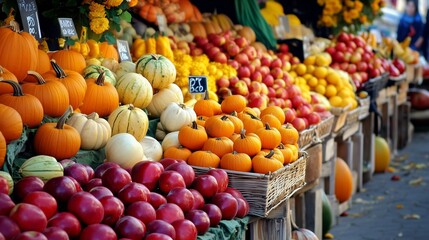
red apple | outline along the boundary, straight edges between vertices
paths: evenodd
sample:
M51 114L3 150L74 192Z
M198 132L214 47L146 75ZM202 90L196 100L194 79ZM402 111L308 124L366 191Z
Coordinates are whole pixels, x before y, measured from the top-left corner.
M170 165L174 163L176 163L180 161L181 160L178 160L170 158L164 158L160 160L159 163L161 163L163 165L164 169L168 167Z
M117 168L121 167L116 163L112 162L105 162L103 163L97 167L96 167L94 175L95 178L101 178L105 171L110 168L115 167L113 168Z
M113 194L115 194L126 185L131 182L131 176L129 172L122 168L110 168L105 171L105 172L101 178L102 180L103 185L111 190Z
M292 97L289 94L289 99L292 99L292 104L295 109L297 109L302 105L305 103L305 99L300 95L296 95Z
M233 89L233 93L236 94L244 96L247 96L249 93L248 87L246 83L247 82L241 81L243 80L239 80L235 85Z
M186 185L184 179L181 174L175 171L169 170L168 171L164 171L161 175L159 179L159 185L161 192L165 193L166 194L176 187L186 187Z
M333 57L336 51L335 47L329 47L325 49L325 52L329 53L331 56L332 57Z
M262 82L263 77L261 72L260 71L256 71L252 73L250 77L251 80L255 82Z
M35 231L26 231L22 232L15 237L14 240L48 240L46 236L43 233Z
M211 175L216 178L218 185L218 192L224 192L228 186L229 180L229 179L228 175L226 171L222 169L213 169L215 168L208 170L207 174Z
M272 75L274 79L279 79L283 78L283 76L284 74L282 69L278 67L274 67L276 68L271 68L270 74Z
M83 188L84 190L89 192L89 191L95 187L100 186L102 186L102 180L99 178L92 178L92 179L88 181L88 183L83 186Z
M256 70L259 70L262 65L261 64L261 60L258 58L254 59L253 59L250 64L255 67Z
M249 65L250 63L249 56L246 54L242 52L238 53L234 58L234 60L238 62L239 64L244 65Z
M251 62L253 60L256 59L257 55L256 49L252 46L249 45L244 48L243 49L241 52L246 54Z
M80 240L92 239L113 240L117 240L117 236L115 232L111 227L104 224L91 224L83 229L80 235Z
M327 111L326 106L322 104L316 104L314 105L313 106L313 111L318 113Z
M263 95L256 92L252 92L254 93L251 93L248 98L248 102L247 106L249 107L263 109L267 107L268 101L270 99L266 98L266 95ZM250 95L254 94L256 96L250 96Z
M345 52L347 51L347 47L345 43L343 42L338 42L335 47L335 49L339 52Z
M192 209L200 209L204 206L205 202L204 198L201 194L201 193L194 189L189 189L189 191L193 194L194 200L193 206Z
M185 162L184 161L180 161L182 162L175 163L167 167L165 170L170 170L175 171L182 175L186 185L186 187L190 187L192 183L195 178L195 173L192 167Z
M158 193L152 192L149 194L148 201L155 209L158 209L158 207L167 202L166 198L160 194Z
M58 227L47 227L43 232L43 233L47 238L49 240L69 240L69 236L68 236L67 232L66 232L62 229Z
M39 191L43 190L44 183L40 178L33 176L29 176L21 179L16 182L14 186L14 196L16 196L18 200L22 200L29 193L35 191Z
M307 125L304 119L305 118L302 118L298 117L294 119L291 123L294 127L296 129L300 132L301 131L305 130L307 127Z
M172 224L167 222L163 220L154 220L147 225L147 231L149 234L154 233L164 234L171 237L171 238L176 239L176 233L175 229ZM179 221L183 220L184 219L180 219Z
M143 161L134 165L131 172L132 180L137 183L140 183L147 187L150 191L154 190L157 186L159 178L160 178L161 174L164 170L164 166L159 162L147 161Z
M237 70L241 64L239 64L236 60L230 59L229 59L227 63L229 63L227 64Z
M226 38L225 37L220 35L214 34L214 36L211 40L211 41L215 46L220 47L224 45L226 41Z
M181 208L184 213L185 213L192 209L194 202L194 198L192 192L191 192L187 189L183 187L175 188L170 191L166 197L167 201L167 202L176 204L177 205Z
M349 64L347 69L346 71L350 74L352 74L356 72L357 70L357 66L355 64L351 63L352 64Z
M115 231L120 238L129 238L134 240L138 240L143 239L146 233L146 227L144 223L138 219L132 216L122 216L117 222L114 228Z
M344 55L344 62L345 62L349 63L352 55L353 54L349 52L345 52Z
M278 88L276 91L276 98L287 99L288 99L288 93L286 89L284 88Z
M20 230L18 224L8 216L1 216L0 214L0 234L2 234L6 240L11 240L20 233Z
M44 213L47 219L50 219L57 211L57 203L54 197L48 193L47 192L39 191L28 193L22 202L32 204L40 208Z
M207 44L210 41L207 38L199 36L195 36L193 40L193 42L195 42L197 46L201 47Z
M56 177L51 179L46 182L43 188L43 191L47 192L51 195L57 200L57 204L60 205L66 204L72 195L76 193L77 191L75 181L74 183L73 178L65 176L61 176L63 177Z
M190 50L190 55L193 56L199 56L203 54L204 53L203 49L202 49L198 47L194 48Z
M81 225L79 221L76 216L71 213L67 212L62 212L55 214L48 222L48 227L58 227L62 229L67 232L67 233L71 238L75 237L79 235L81 231Z
M99 223L103 220L104 210L103 206L100 201L91 194L87 192L76 192L69 200L67 206L67 210L71 213L75 214L78 219L83 223L87 224L87 225ZM116 169L115 167L111 169ZM108 173L108 171L105 172Z
M174 239L167 235L159 233L151 233L146 236L145 240L174 240Z
M249 44L246 38L242 37L238 37L234 39L235 43L241 48L242 48L242 49L248 45L249 45Z
M207 213L202 210L190 210L186 215L186 219L191 221L195 226L199 235L204 235L208 230L210 226L210 219Z
M130 182L121 189L117 194L118 198L126 205L130 204L136 201L147 201L148 197L148 196L150 192L146 186L140 183L132 182Z
M214 61L219 63L226 64L228 60L228 59L225 53L221 52L219 52L216 54L215 55L213 59Z
M89 181L89 177L88 172L84 164L76 163L64 168L64 174L65 176L69 176L75 179L80 185L84 185Z
M355 36L353 40L355 43L357 47L361 47L362 48L366 46L367 44L366 45L364 38L363 40L361 36Z
M260 93L264 95L268 95L268 88L264 83L260 83L261 87L261 92Z
M357 64L357 63L361 62L362 58L362 55L360 53L356 52L354 53L353 53L350 59L350 62L353 63Z
M224 45L226 45L226 50L229 55L233 57L237 55L240 51L240 49L236 43L232 41L230 42Z
M129 215L135 217L147 225L148 224L152 221L156 220L156 213L155 209L150 203L143 201L138 201L131 204L127 207L125 211L125 215Z
M11 219L15 221L18 225L21 231L35 231L42 232L47 226L47 219L43 211L38 207L34 205L26 203L19 203L11 210L9 215Z
M172 223L173 228L174 227L176 235L176 240L183 240L196 239L198 234L196 226L190 221L186 219L182 220L178 220Z
M263 56L262 58L261 56L261 65L264 66L269 67L271 66L272 58L267 56Z
M181 208L177 205L173 203L164 203L166 204L162 204L156 211L156 215L157 219L166 221L167 222L171 224L173 222L177 220L184 219L184 214Z
M337 39L339 42L346 43L350 41L350 37L348 33L342 32L337 36Z
M310 126L312 125L316 125L316 124L320 123L321 120L320 115L315 112L310 113L307 117L306 117Z
M282 65L282 60L278 58L276 58L272 60L270 66L271 69L276 68L280 68L281 70L283 63Z
M216 80L216 84L219 88L224 87L228 88L230 86L230 82L228 78L225 76L224 76L220 77L220 78Z
M102 223L113 227L123 214L124 212L124 204L122 201L117 198L113 196L106 196L100 199L100 201L103 207L104 213L102 221Z
M15 204L9 195L4 193L0 193L0 216L5 215L9 215L10 211L15 207Z
M231 195L231 194L223 192L224 193L218 193L211 199L211 203L212 203L216 205L221 209L222 215L222 219L224 219L228 220L232 219L236 216L238 209L238 204L236 198Z
M248 202L243 198L236 198L238 206L238 208L237 212L236 217L241 218L245 217L249 212L250 208L250 206Z
M216 55L216 54L220 52L220 49L217 47L213 47L211 48L206 51L207 56L211 59L213 60Z
M271 74L267 74L264 78L263 76L262 82L268 87L272 87L274 83L274 78Z
M210 221L210 226L212 227L216 227L222 219L222 212L220 208L217 205L209 203L207 204L205 204L203 208L200 210L202 210L207 213L208 216Z
M357 71L362 72L366 72L368 67L367 63L362 61L360 61L359 63L358 61L356 68L357 66Z
M250 78L251 74L250 68L247 66L240 66L237 71L237 76L240 78Z
M261 83L260 82L252 81L249 87L248 88L251 93L253 92L260 93L261 93L262 89Z
M344 53L340 51L336 51L332 56L333 61L339 63L341 63L345 61L344 57Z
M361 61L367 63L369 62L371 58L371 54L366 52L362 54L362 58Z
M285 53L289 52L289 48L287 44L283 43L285 44L280 44L278 50L283 53Z
M276 90L274 88L270 87L268 87L268 93L266 95L270 98L275 98L277 93L276 94Z
M297 87L299 86L293 85L291 85L291 86L287 88L288 94L290 99L296 96L301 95L301 90Z
M99 200L104 197L107 196L113 196L113 193L106 187L102 186L98 186L93 188L89 191L88 192L90 193Z
M210 42L202 46L202 48L206 54L208 51L209 50L211 50L209 49L216 47L211 43Z

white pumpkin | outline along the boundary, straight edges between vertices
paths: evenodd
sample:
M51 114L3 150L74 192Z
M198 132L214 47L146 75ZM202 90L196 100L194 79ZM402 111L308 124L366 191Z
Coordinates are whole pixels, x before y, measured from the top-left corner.
M175 103L170 103L167 107L162 113L160 118L160 122L161 122L165 130L169 132L177 131L181 129L182 127L191 124L194 120L195 122L197 117L194 109L186 106L187 105Z
M122 168L129 169L133 167L137 163L144 160L145 157L142 145L136 140L134 136L128 133L120 133L111 137L107 143L105 149L106 161L115 163L119 164Z
M162 141L166 135L167 133L163 126L161 122L158 122L157 127L155 134L155 137L158 141Z
M117 90L119 97L119 101L123 104L132 104L136 107L143 109L149 105L151 101L153 96L153 92L152 87L147 79L140 74L136 73L127 73L120 78L119 78L115 86Z
M161 144L162 146L163 151L167 151L165 150L169 148L169 147L173 147L173 146L177 147L181 145L180 144L178 137L179 131L174 131L176 132L171 132L167 134Z
M149 121L147 116L145 112L139 108L135 107L131 104L129 104L120 106L111 113L108 118L108 123L110 124L112 131L112 136L121 133L128 133L132 135L139 141L145 136L148 130L149 125Z
M154 138L149 136L145 136L140 142L141 146L142 145L144 153L146 157L146 159L154 161L158 161L161 160L163 154L163 150L161 144Z
M166 88L162 89L158 92L154 94L151 102L147 107L146 109L148 110L149 114L152 118L160 117L161 114L169 104L173 102L178 103L183 103L184 99L183 100L183 95L181 89L175 84L171 84Z
M119 62L119 66L116 72L115 72L118 78L120 78L127 73L130 73L135 72L135 67L136 67L135 63L134 63L130 61L125 61L120 63Z
M79 133L81 137L81 149L88 150L96 150L100 149L104 147L111 136L111 128L108 122L104 119L99 117L97 113L94 112L88 115L80 113L73 113L66 123L76 129Z
M119 67L119 63L116 59L112 58L106 58L102 60L101 65L109 69L114 73L117 71Z

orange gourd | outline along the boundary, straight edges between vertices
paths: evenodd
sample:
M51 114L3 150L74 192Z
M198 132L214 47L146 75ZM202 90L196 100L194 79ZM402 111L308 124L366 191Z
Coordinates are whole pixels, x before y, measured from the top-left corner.
M206 120L205 127L207 134L211 137L221 137L225 136L226 137L230 137L234 132L234 125L227 115L218 115L210 117Z
M391 160L390 157L390 149L388 144L386 140L380 136L376 136L375 139L374 146L374 150L375 172L385 172L389 165Z
M268 106L268 107L262 110L261 113L261 118L265 115L270 114L274 115L280 122L282 125L285 121L285 114L281 108L277 106Z
M276 148L280 150L283 156L284 162L283 160L283 164L288 164L292 162L293 162L294 153L293 153L292 149L285 146L284 144L280 143L280 145Z
M206 38L207 36L207 34L203 24L199 22L191 22L189 23L190 29L190 33L195 37L201 37Z
M230 139L226 137L219 137L215 138L210 138L205 142L203 147L202 150L207 151L213 152L215 154L220 158L222 158L225 154L230 153L233 151L233 141Z
M234 126L234 133L239 134L241 130L244 126L243 127L243 122L238 118L236 112L232 112L229 116L229 119L233 122Z
M240 134L240 135L241 136L234 140L233 150L238 152L241 153L245 153L252 157L254 156L261 151L261 142L259 138L256 134L252 133L246 135L246 130L244 129L243 128Z
M162 13L162 9L160 7L150 4L145 4L140 8L139 12L139 16L151 23L153 23L157 22L157 15L161 13Z
M273 149L277 147L281 142L281 137L280 133L277 129L273 128L271 128L269 124L265 122L265 127L260 128L254 133L259 137L261 141L261 145L263 149Z
M202 150L194 152L189 156L187 161L189 165L204 167L207 167L218 168L220 163L220 158L215 154L209 151L203 151Z
M197 22L201 22L203 18L201 13L198 8L194 5L192 5L193 11L193 17L189 20Z
M4 67L0 66L0 90L0 95L7 93L11 93L13 92L13 88L9 84L3 83L1 81L4 80L10 80L18 83L18 81L15 75Z
M222 113L221 106L219 103L214 100L209 98L209 93L210 92L206 91L203 99L199 99L195 104L194 106L194 110L198 117L199 116L205 116L209 117L220 114Z
M349 167L346 162L342 159L338 157L337 157L336 161L335 170L335 195L339 202L342 203L350 199L352 195L353 191L353 180L351 171Z
M36 68L35 71L41 74L45 73L51 70L52 68L51 69L50 59L48 55L44 50L38 49L38 63Z
M271 150L268 154L259 154L253 157L252 160L252 167L254 172L256 173L267 174L271 172L274 172L283 167L283 164L278 160L274 157L274 151Z
M204 128L196 123L196 121L194 121L189 125L185 126L180 129L178 134L178 138L181 145L193 151L202 149L203 145L204 145L208 138L207 134Z
M229 114L233 112L241 113L246 107L247 101L243 96L239 95L231 95L229 96L228 96L222 101L221 106L222 112L225 113Z
M205 127L205 122L207 119L207 117L205 116L198 116L196 120L197 124L203 127Z
M23 130L23 124L22 119L19 113L14 109L10 107L3 104L0 104L0 131L3 135L6 140L7 144L14 140L16 140L20 138Z
M281 135L281 142L286 145L287 144L295 144L298 142L299 136L299 132L294 128L292 124L288 123L278 129Z
M244 112L238 114L238 117L242 120L244 129L246 129L246 132L249 133L253 133L264 126L263 122L257 117L254 115L250 113Z
M272 151L273 151L274 155L273 153L273 158L277 160L283 164L284 164L284 158L283 153L279 150L281 149L275 148L273 149L263 149L257 154L261 155L265 155L264 156L268 154Z
M61 66L63 69L68 70L72 70L82 74L86 66L86 62L84 57L81 53L74 51L64 49L66 50L61 50L57 51L52 54L51 59L55 60L57 64Z
M252 161L249 155L248 155L244 153L237 153L235 150L234 152L228 153L223 156L220 161L220 167L224 169L236 171L246 172L250 172L252 169Z
M110 44L107 42L103 42L99 44L100 57L107 59L113 59L117 61L119 61L119 54L117 50L114 45Z
M173 146L166 149L163 156L165 158L170 158L174 159L187 161L192 152L188 149L180 145L181 146Z
M277 117L271 114L266 114L262 116L261 117L261 121L264 123L268 123L272 128L279 129L281 128L281 124Z
M178 3L180 7L181 8L179 9L185 13L185 19L186 21L191 19L194 15L194 11L192 3L188 0L179 0Z
M6 155L7 147L6 141L1 131L0 132L0 169L2 169L5 159Z

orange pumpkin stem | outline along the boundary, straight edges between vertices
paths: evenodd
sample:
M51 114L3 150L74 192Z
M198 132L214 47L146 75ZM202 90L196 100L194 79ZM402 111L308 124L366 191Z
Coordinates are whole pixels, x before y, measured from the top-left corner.
M281 149L285 149L285 147L283 143L280 143L278 147L276 148Z
M87 116L88 119L93 119L94 120L99 118L99 115L95 112L92 113L88 115Z
M38 81L38 85L42 85L46 83L45 79L37 72L31 70L27 72L28 74L33 76L36 77L37 81Z
M100 74L97 79L95 83L100 86L103 86L104 85L105 75L104 71L101 71Z
M204 98L204 100L210 100L209 95L209 91L205 91Z
M221 117L221 120L224 121L228 120L228 116L226 115L225 115Z
M192 124L191 128L192 127L194 129L198 129L198 125L196 121L193 121Z
M51 60L50 62L56 74L57 79L58 78L62 78L60 79L67 77L67 75L63 69L57 64L55 60Z
M62 116L59 119L56 126L57 129L64 129L64 125L70 114L73 113L73 109L72 106L69 106Z
M134 110L135 106L134 108L133 104L129 104L128 110Z
M265 129L267 130L271 130L271 128L268 122L266 122L265 125Z
M245 135L246 131L243 127L243 129L241 129L240 134L240 138L242 139L246 138L246 133Z
M252 119L261 120L256 116L251 113L247 112L246 112L246 114L248 114Z
M16 82L9 80L1 80L2 82L7 83L11 85L13 89L13 96L24 96L23 90L22 89L20 85Z
M237 117L237 113L238 112L234 111L229 114L232 116Z
M270 150L270 152L264 157L270 159L274 154L275 153L274 150Z

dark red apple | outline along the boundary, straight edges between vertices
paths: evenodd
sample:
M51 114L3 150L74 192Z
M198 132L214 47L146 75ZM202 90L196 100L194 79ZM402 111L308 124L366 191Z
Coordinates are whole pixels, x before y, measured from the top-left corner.
M164 167L161 163L157 162L149 161L143 161L134 165L131 172L132 180L135 182L140 183L144 185L151 191L152 191L157 187L158 183L158 181L162 172L164 171Z
M100 201L91 194L87 192L78 192L73 195L69 200L67 206L67 210L71 213L75 214L78 219L83 223L88 225L93 224L100 223L103 219L104 214L104 210L103 206Z
M190 187L195 178L195 172L192 167L185 162L183 161L175 163L174 163L168 166L165 170L172 170L177 172L182 175L186 185L186 187Z
M51 179L46 182L43 188L43 191L47 192L51 195L57 200L57 204L59 205L63 205L67 203L71 196L77 192L76 186L72 178L66 176L62 176L60 177L56 177Z
M43 232L43 233L47 238L49 240L69 240L69 236L68 236L67 232L66 232L62 229L58 227L47 227Z
M197 239L198 232L196 226L189 220L186 219L182 220L178 220L172 223L176 233L176 237L175 240L184 240Z
M0 216L0 233L4 236L6 240L11 240L20 233L20 230L18 224L8 216Z
M171 203L164 203L166 204L162 204L156 211L156 218L159 220L163 220L171 224L173 222L177 220L184 219L184 214L181 208L175 204Z
M161 175L159 179L159 187L162 193L166 194L176 187L186 187L186 185L184 179L180 173L176 172L177 171L167 170L169 171L164 171Z
M222 192L225 191L228 186L229 179L228 175L226 171L222 169L211 169L206 173L216 178L218 185L218 192Z
M47 219L50 219L57 211L58 206L56 201L54 197L48 193L47 192L39 191L28 193L22 202L32 204L40 208L44 213Z
M120 200L117 198L113 196L106 196L100 199L100 203L102 204L104 211L103 220L102 218L102 223L110 226L114 226L116 223L124 213L124 203Z
M238 208L237 212L236 217L241 218L245 217L249 212L250 208L249 204L245 199L241 198L236 198L238 204Z
M105 171L110 168L114 167L115 168L120 168L120 167L117 163L111 162L105 162L95 168L94 177L97 178L101 178Z
M147 224L156 219L156 212L154 207L149 203L145 201L138 201L131 204L127 207L126 206L125 215L127 215L134 216L145 224L147 225Z
M80 240L98 239L103 240L117 240L117 236L115 232L111 227L104 224L92 224L83 229L79 239Z
M107 196L114 196L112 192L106 187L102 186L98 186L93 188L88 192L90 193L96 198L99 200L104 197Z
M208 215L207 214L207 213L202 210L190 210L186 215L186 219L190 220L195 226L199 235L204 235L208 230L210 226L210 220Z
M60 212L56 214L48 221L48 227L58 227L62 229L72 238L79 236L79 235L81 231L81 225L79 221L75 215L71 213L67 212Z
M43 190L44 183L40 178L33 176L29 176L21 179L16 182L14 186L14 193L13 191L14 196L16 196L18 200L20 200L24 199L25 195L26 195L30 192Z
M228 187L225 191L226 193L230 193L233 197L238 198L244 198L241 192L235 188L231 187Z
M130 204L137 201L147 201L148 197L148 196L150 192L146 186L140 183L132 182L131 182L126 185L120 190L119 191L117 195L120 200L126 205Z
M308 121L309 125L315 125L319 123L320 123L321 119L320 115L315 112L310 113L307 117L306 117Z
M170 191L166 196L167 202L176 204L177 205L181 208L184 213L192 209L194 202L194 198L192 192L187 189L183 187L178 187L180 188L175 188Z
M210 220L210 226L213 227L217 226L222 219L222 212L220 208L217 205L209 203L207 204L205 204L203 208L200 210L202 210L207 213L208 216Z
M84 190L89 192L92 188L99 186L102 186L102 182L101 178L92 178L92 179L88 181L88 183L83 186L83 188Z
M167 235L174 239L176 239L176 233L175 229L172 225L172 224L167 222L163 220L154 220L147 225L147 232L150 233L158 233Z
M47 219L43 211L38 207L34 205L26 203L19 203L11 210L9 215L11 219L17 223L21 231L35 231L42 232L47 226Z
M174 163L176 163L180 161L181 160L178 160L170 158L164 158L160 160L159 163L161 163L163 165L164 169L168 167L170 165Z
M158 207L167 202L166 198L162 195L158 193L154 192L150 192L148 199L148 202L156 209L158 209Z
M62 168L65 168L76 163L77 162L71 159L64 159L58 162L64 167Z
M223 192L224 193L218 193L211 199L211 203L212 203L216 205L221 209L222 215L222 219L224 219L228 220L232 219L236 216L238 209L238 204L236 198L231 195L231 194Z
M2 233L0 233L0 240L6 240Z
M126 185L131 182L131 176L129 172L122 168L115 168L113 167L106 170L101 178L102 180L103 185L111 190L113 194L115 194Z
M35 231L24 231L26 232L22 232L15 237L14 240L48 240L47 238L43 233Z
M9 215L9 214L13 207L15 207L15 203L13 201L10 196L4 193L0 193L0 216L5 215Z
M72 177L66 176L66 177L70 178L70 179L74 184L76 189L76 193L77 192L83 191L82 187L77 181L77 180Z
M195 178L195 179L192 185L192 188L195 189L200 192L203 197L207 199L211 198L213 196L217 193L218 189L218 184L216 180L216 178L211 175L205 174L204 174Z
M144 223L138 219L132 216L124 216L120 218L116 224L114 229L118 236L118 237L125 238L129 238L134 240L138 240L143 239L146 233L146 227Z
M198 191L194 189L189 189L189 191L193 194L194 200L193 206L192 209L200 209L204 206L205 202L204 198L199 191Z
M94 167L93 169L90 165L86 164L83 164L85 167L87 171L88 177L89 180L93 179L95 175L95 172Z
M151 233L146 236L145 240L172 240L174 239L169 236L164 234L158 233Z
M89 177L88 172L84 164L76 163L64 168L64 174L65 176L69 176L75 179L79 184L83 186L84 185L89 181Z

